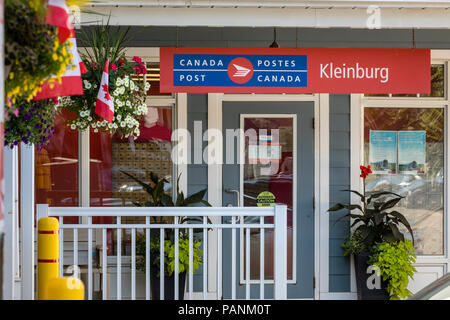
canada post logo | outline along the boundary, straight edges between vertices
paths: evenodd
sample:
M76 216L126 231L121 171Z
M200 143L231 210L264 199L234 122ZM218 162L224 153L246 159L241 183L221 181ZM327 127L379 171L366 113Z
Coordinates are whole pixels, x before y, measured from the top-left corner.
M241 55L191 54L174 54L174 61L173 76L174 86L194 86L217 87L233 87L237 86L252 87L307 87L307 55Z
M252 63L248 59L241 57L239 57L232 60L228 65L227 72L230 79L234 82L238 84L243 84L248 82L252 78L254 71Z

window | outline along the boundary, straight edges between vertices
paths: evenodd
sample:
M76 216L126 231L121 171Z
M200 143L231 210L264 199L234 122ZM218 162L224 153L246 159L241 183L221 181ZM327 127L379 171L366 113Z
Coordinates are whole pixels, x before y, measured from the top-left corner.
M66 124L66 120L70 118L70 114L63 111L56 115L54 124L55 132L48 145L41 149L35 149L35 200L36 204L46 204L59 207L70 206L78 206L79 200L78 191L79 193L78 178L78 132L69 128ZM78 219L71 217L66 217L64 223L76 223Z
M365 107L364 112L364 157L365 165L371 165L373 174L369 175L366 181L366 191L389 191L397 193L405 197L395 209L404 214L410 223L414 233L416 251L418 255L442 255L444 251L444 185L445 181L444 152L445 137L444 108L423 108Z
M171 181L172 177L171 146L172 118L172 109L168 107L149 107L148 113L140 122L140 136L136 140L123 138L117 133L112 137L107 133L95 133L91 130L90 139L90 189L91 195L90 206L133 206L133 202L148 201L147 194L138 183L121 172L125 171L146 182L150 181L150 171ZM165 191L170 193L170 189Z

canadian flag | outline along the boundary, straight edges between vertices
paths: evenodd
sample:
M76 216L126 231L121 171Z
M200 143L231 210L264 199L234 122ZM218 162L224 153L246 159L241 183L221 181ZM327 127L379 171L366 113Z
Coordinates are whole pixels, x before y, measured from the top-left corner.
M64 43L70 36L74 29L69 17L69 11L65 0L48 0L47 9L46 22L51 25L58 26L58 36L60 43Z
M109 81L109 59L107 59L105 65L102 76L100 87L97 98L95 110L96 114L110 123L112 123L114 114L114 105L112 97L109 94L109 89L108 85Z
M52 81L48 81L41 85L40 90L34 98L34 100L39 100L63 96L76 95L83 95L83 88L81 74L88 71L80 57L77 48L75 34L73 29L69 40L72 44L69 51L73 56L71 64L68 65L65 74L61 78L61 83L53 76Z

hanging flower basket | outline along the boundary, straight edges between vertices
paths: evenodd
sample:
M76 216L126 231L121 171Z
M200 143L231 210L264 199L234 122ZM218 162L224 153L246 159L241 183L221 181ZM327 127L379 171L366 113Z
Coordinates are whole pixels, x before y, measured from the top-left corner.
M71 129L82 131L92 127L93 132L106 131L113 135L117 131L126 138L131 137L135 139L140 135L139 126L139 120L143 115L147 114L148 109L145 103L145 94L150 88L149 83L142 80L132 80L129 71L142 64L128 62L125 58L121 58L116 66L113 62L110 66L109 86L111 98L114 104L114 115L113 122L110 123L95 114L95 108L99 86L99 82L92 76L98 67L97 64L88 63L88 70L91 69L83 80L84 94L80 96L63 97L63 107L75 114L75 119L68 120L67 124Z
M5 128L4 145L12 148L22 142L26 144L33 144L40 150L47 144L55 132L53 122L57 107L52 99L28 102L22 98L16 101L15 107L18 109L10 108L6 110L8 117L5 123Z
M91 48L84 53L80 55L89 72L82 74L84 91L83 95L64 97L61 104L67 110L73 112L75 118L67 121L67 126L74 130L82 131L92 128L94 132L105 131L112 135L117 132L126 138L131 137L135 139L140 135L139 126L139 119L147 113L148 109L145 103L146 92L150 89L150 84L144 80L146 68L140 57L135 57L130 61L125 58L125 44L127 40L126 36L128 29L124 32L119 29L112 33L108 24L104 26L98 26L91 31L84 31L81 38L85 40L84 46ZM95 108L104 66L107 60L111 62L109 66L109 93L114 104L114 117L111 124L95 113Z
M35 1L5 0L5 66L8 71L5 75L5 87L7 102L9 106L15 104L17 99L31 100L37 93L41 84L50 79L52 75L56 75L56 79L65 73L66 68L71 62L72 55L68 52L71 44L68 40L61 44L58 39L56 27L47 24L45 20L46 10L43 2L39 1Z

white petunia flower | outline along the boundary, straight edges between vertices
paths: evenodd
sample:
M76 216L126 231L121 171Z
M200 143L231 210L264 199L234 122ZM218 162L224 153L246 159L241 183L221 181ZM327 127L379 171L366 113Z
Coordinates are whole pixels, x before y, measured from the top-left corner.
M86 80L83 80L84 85L85 89L89 89L93 87L92 86L90 82Z
M70 128L73 130L77 129L76 128L76 125L75 124L71 124Z

